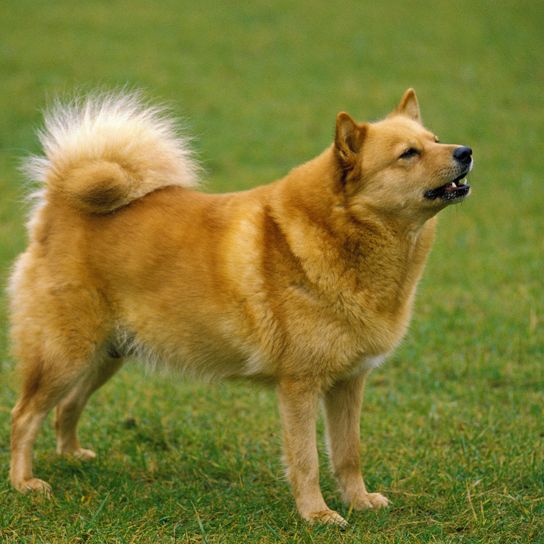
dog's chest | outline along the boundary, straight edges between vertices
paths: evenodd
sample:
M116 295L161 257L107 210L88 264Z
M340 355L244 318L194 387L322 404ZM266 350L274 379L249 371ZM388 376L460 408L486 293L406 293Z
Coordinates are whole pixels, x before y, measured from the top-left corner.
M379 355L371 356L366 356L362 357L355 362L348 370L342 373L341 379L353 378L363 373L369 372L374 369L382 365L389 353L384 353Z

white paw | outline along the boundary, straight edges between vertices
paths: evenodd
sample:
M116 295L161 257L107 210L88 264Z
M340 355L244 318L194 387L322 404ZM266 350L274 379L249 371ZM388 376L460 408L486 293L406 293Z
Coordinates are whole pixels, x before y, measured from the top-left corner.
M78 448L78 449L72 452L72 455L77 458L83 460L91 460L96 458L96 453L93 451L89 449L82 448Z
M387 507L390 504L387 498L379 493L361 493L356 497L349 502L352 507L356 510L371 509L378 509Z

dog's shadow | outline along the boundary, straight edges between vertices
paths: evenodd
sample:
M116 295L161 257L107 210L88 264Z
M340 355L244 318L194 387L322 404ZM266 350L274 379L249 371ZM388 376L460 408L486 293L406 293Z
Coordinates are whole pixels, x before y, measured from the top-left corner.
M97 458L89 462L67 457L58 457L52 453L44 453L36 458L40 474L51 483L57 501L82 501L82 497L91 497L96 507L106 495L112 510L128 510L135 523L181 524L185 530L198 532L205 520L216 520L223 517L222 526L259 525L281 531L291 531L296 527L306 527L298 517L281 462L281 447L279 438L272 436L266 444L247 437L241 444L239 437L231 435L225 440L219 439L210 423L210 433L195 433L195 442L168 432L154 422L136 422L129 419L120 425L113 425L100 431L114 439L110 449L97 448ZM324 474L323 490L330 507L343 509L335 496L333 482Z
M251 503L253 509L269 507L271 498L280 498L287 508L290 504L288 487L283 475L280 441L274 437L263 445L250 436L241 438L233 434L229 436L220 431L221 425L213 421L207 421L209 431L192 434L176 433L175 429L167 429L157 420L142 422L127 419L120 424L114 424L92 434L93 441L98 439L97 458L88 462L69 457L58 457L51 451L38 454L36 468L39 473L52 484L55 495L94 495L113 491L116 497L130 496L130 500L147 502L151 497L163 505L173 502L191 508L195 503L204 507L211 502L210 513L215 509L214 504L226 498L239 504ZM109 436L110 443L105 447L100 435Z

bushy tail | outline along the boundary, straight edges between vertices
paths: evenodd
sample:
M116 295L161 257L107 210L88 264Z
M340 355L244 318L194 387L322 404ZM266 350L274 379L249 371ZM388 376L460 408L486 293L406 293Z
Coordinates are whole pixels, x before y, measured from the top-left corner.
M25 163L25 169L31 178L45 184L46 194L57 194L76 207L90 213L106 213L111 212L161 187L174 185L186 187L196 186L198 168L185 140L176 135L176 127L173 121L165 116L163 110L145 105L137 93L98 95L57 106L45 116L45 129L38 134L46 157L32 157Z

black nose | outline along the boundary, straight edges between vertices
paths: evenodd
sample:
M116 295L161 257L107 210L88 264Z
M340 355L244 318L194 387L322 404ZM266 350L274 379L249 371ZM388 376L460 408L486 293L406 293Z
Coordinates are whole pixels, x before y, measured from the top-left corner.
M453 157L458 161L464 164L469 164L471 160L472 153L472 149L470 147L462 146L455 149L453 153Z

